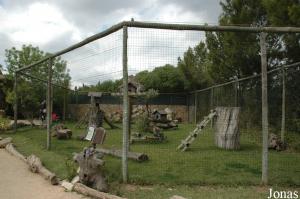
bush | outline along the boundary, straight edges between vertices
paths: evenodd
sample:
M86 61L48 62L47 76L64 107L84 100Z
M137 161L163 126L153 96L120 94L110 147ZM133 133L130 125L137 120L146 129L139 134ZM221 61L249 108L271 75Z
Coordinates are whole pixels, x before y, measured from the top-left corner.
M136 126L137 130L139 133L148 132L150 128L150 121L147 115L148 114L144 114L142 115L138 118L136 122Z
M77 174L77 168L73 160L71 159L67 159L65 162L65 163L67 170L67 178L69 181L73 181L72 180Z
M0 117L0 131L4 131L9 129L10 126L9 125L10 121L8 119L1 116Z

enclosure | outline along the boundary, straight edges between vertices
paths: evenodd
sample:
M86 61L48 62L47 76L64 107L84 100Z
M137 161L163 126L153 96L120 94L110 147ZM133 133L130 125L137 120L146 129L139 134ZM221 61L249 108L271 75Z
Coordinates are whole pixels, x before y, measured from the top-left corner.
M26 141L38 140L39 145L43 144L50 150L55 152L54 159L70 158L72 152L79 151L88 144L74 139L65 141L51 140L52 109L58 113L75 135L81 134L86 129L77 129L74 124L87 112L90 101L86 91L77 89L108 80L116 81L122 90L115 88L110 92L102 92L100 105L106 113L119 112L121 116L121 123L115 122L119 129L110 129L106 127L108 132L104 147L122 149L122 159L106 156L106 168L111 182L118 181L146 184L231 184L254 185L262 183L290 185L300 186L299 116L299 83L300 63L286 63L284 58L277 64L267 62L267 53L266 36L274 34L299 34L300 28L215 26L203 25L147 23L131 21L121 23L111 27L76 44L40 60L35 63L16 70L15 75L15 128L18 139ZM143 95L135 97L128 90L130 78L139 74L141 79L147 78L141 74L157 70L163 65L171 70L176 67L180 59L188 49L196 46L204 37L204 32L217 32L222 35L230 31L234 34L253 34L255 39L261 41L256 53L261 63L254 63L259 70L251 71L252 75L236 77L232 71L234 79L219 84L215 83L199 90L187 91L183 88L174 93L164 90L148 101ZM240 107L239 125L240 143L240 150L227 150L216 147L214 141L214 121L210 122L185 152L176 150L177 147L202 120L216 107ZM170 107L176 114L175 120L180 123L176 129L162 130L167 139L163 142L153 142L129 143L130 136L138 129L136 122L130 119L131 109L141 106L143 110L149 106L151 110L162 110ZM25 82L31 88L43 93L47 103L47 130L39 129L17 128L18 117L38 117L29 111L27 115L20 111L36 109L37 104L26 104L22 107L18 106L28 93L17 86ZM268 150L268 133L276 133L288 147L284 151ZM149 162L138 163L127 159L128 150L148 154ZM63 70L69 70L69 81L61 81L59 65L65 63L67 67ZM153 88L163 86L168 80L160 82L151 78ZM63 176L67 171L50 164L48 165ZM30 153L31 147L23 146L24 153ZM175 80L171 85L176 85L180 80L174 72ZM47 163L46 152L40 152Z

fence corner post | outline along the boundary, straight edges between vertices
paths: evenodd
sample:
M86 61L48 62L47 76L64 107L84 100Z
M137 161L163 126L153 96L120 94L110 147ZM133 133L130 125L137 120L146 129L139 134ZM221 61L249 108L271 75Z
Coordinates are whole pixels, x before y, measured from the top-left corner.
M266 33L262 32L260 34L260 39L261 59L261 66L262 96L262 125L262 139L263 137L262 146L262 184L267 186L268 182L268 93L267 72L267 62L266 37Z
M47 142L47 150L50 150L51 148L51 125L52 107L52 69L53 59L49 59L48 68L48 73L47 90L47 98L46 102L47 108Z
M14 83L14 132L18 131L17 130L17 126L18 112L18 100L17 85L17 73L15 70Z
M123 61L122 59L123 67L123 138L122 145L123 143L122 150L122 171L123 183L127 183L128 181L128 158L129 138L128 139L129 133L129 106L128 85L128 62L127 51L128 31L127 26L123 26Z
M286 68L282 67L282 116L281 120L282 118L281 125L281 140L284 144L285 140L285 131L286 109L286 78L285 69Z

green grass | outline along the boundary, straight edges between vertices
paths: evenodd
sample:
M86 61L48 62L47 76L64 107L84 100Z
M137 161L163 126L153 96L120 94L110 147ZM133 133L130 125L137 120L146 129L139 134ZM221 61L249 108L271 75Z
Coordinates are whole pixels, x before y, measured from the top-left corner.
M123 186L118 186L118 190L115 190L115 194L123 195L121 196L132 199L164 199L172 197L170 196L178 195L190 199L217 199L241 199L239 198L247 199L251 199L255 198L260 199L266 199L269 194L269 187L249 186L237 186L233 187L223 186L193 186L179 185L170 187L157 185L153 186L143 186L121 185ZM278 187L273 187L272 186L273 190L286 191L298 191L300 194L300 188Z
M189 131L193 129L195 125L181 124L178 130L164 131L167 138L167 142L161 143L138 143L131 145L131 150L133 151L146 153L150 158L149 162L139 163L129 160L129 173L131 184L146 185L181 186L186 185L221 185L232 186L259 185L261 176L261 160L260 133L254 130L242 131L241 142L241 150L237 151L228 151L216 148L214 144L213 136L211 130L206 130L203 135L199 136L191 146L191 150L185 152L175 151L181 139L186 137ZM84 147L90 144L86 142L75 140L75 136L85 133L83 129L75 129L73 123L67 123L67 126L73 130L73 138L70 140L58 140L53 137L52 148L51 152L45 149L46 139L46 133L45 129L33 128L28 127L19 129L16 134L8 132L0 134L2 137L9 136L13 137L15 143L19 151L26 155L33 153L40 157L45 166L54 172L63 179L68 177L68 168L65 162L72 159L72 153L81 151ZM288 186L300 186L300 155L299 151L291 150L282 152L270 151L269 156L269 181L271 185ZM106 156L105 158L108 177L110 183L118 183L121 179L121 162L119 158ZM108 133L105 143L105 147L110 148L121 148L122 142L122 138L121 129L113 130L108 129ZM288 133L286 138L296 145L299 144L300 135L295 133Z

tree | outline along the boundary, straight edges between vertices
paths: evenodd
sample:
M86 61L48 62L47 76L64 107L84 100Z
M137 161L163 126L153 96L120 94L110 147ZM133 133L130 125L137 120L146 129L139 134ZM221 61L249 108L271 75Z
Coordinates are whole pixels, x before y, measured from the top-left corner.
M146 90L151 89L157 90L161 93L181 92L184 91L184 81L183 76L177 67L171 66L173 65L166 64L166 65L159 67L155 68L152 72L147 71L143 71L137 74L136 75L137 80L144 86Z
M20 112L26 117L36 117L38 113L39 104L45 99L46 93L46 88L45 84L36 80L27 77L23 75L19 75L18 80L18 101ZM15 70L21 68L38 61L50 55L50 54L42 51L37 47L23 45L21 49L19 50L14 47L5 51L5 55L6 57L5 61L8 71L7 79L13 80L14 72ZM66 67L66 63L67 62L58 57L53 60L53 82L61 85L67 87L69 86L70 79L69 72ZM49 62L45 62L41 64L33 67L23 72L30 75L41 78L45 80L47 79L47 69ZM54 88L54 106L61 106L63 97L65 91L61 89ZM6 99L8 103L12 104L14 100L14 95L11 87L11 89L8 92Z
M207 87L210 81L210 80L207 68L209 64L208 56L208 52L204 42L200 42L198 45L193 48L190 47L185 53L184 52L183 58L178 57L178 67L184 78L184 89L189 91Z

